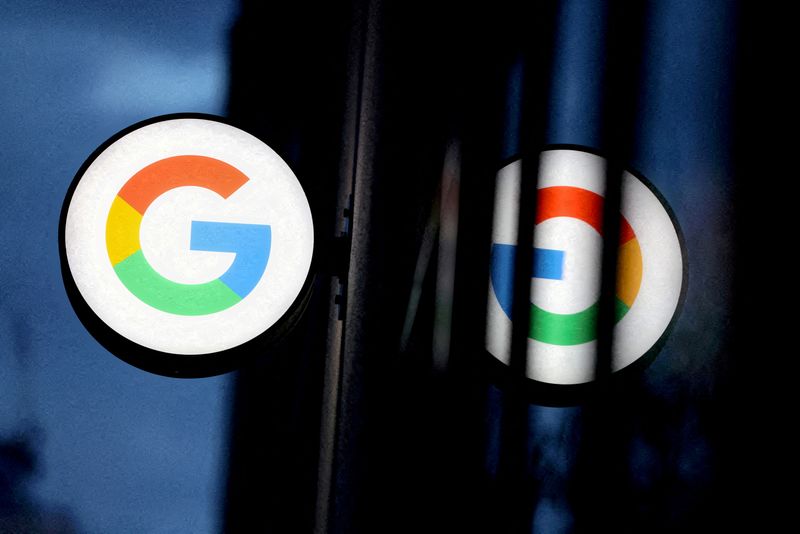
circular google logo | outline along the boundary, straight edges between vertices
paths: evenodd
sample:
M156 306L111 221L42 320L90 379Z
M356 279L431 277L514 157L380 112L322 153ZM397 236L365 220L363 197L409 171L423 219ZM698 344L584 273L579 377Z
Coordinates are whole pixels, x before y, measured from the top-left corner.
M188 376L216 374L234 368L249 344L272 339L292 326L304 307L310 290L310 269L313 252L313 225L307 198L292 171L272 149L256 138L213 117L201 115L171 115L136 124L113 137L90 157L76 176L64 205L60 236L63 275L72 304L92 334L115 354L139 367L162 374Z
M573 386L594 381L601 259L604 236L602 226L604 203L605 159L585 150L570 147L549 149L540 154L530 294L531 298L526 377L535 382L558 386ZM614 344L612 350L612 370L618 372L659 347L677 314L685 286L685 257L678 228L665 203L646 180L626 171L622 179L622 198L619 223L617 279L616 284ZM487 327L487 349L492 356L504 364L509 362L512 321L511 314L517 230L517 209L520 187L520 159L503 166L497 176Z

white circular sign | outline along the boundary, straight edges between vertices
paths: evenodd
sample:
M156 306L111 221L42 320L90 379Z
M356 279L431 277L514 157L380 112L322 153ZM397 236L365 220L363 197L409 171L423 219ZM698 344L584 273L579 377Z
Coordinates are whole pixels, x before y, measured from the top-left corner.
M540 153L533 268L531 275L531 322L528 335L527 378L551 385L574 385L592 382L595 378L597 320L601 270L603 200L605 189L605 160L597 155L576 149L552 149ZM678 229L665 204L644 180L626 171L622 176L615 324L612 352L612 370L617 371L629 366L657 346L677 314L684 286L684 255ZM513 274L516 245L521 162L517 160L503 167L497 174L486 344L489 353L504 364L509 362L512 325Z
M73 303L82 301L101 322L125 340L160 354L182 356L180 361L190 367L205 355L222 353L256 339L278 323L297 302L307 284L313 253L313 224L310 208L302 187L288 165L262 141L241 130L208 116L167 116L131 127L111 140L83 166L66 201L62 232L62 270L74 285Z

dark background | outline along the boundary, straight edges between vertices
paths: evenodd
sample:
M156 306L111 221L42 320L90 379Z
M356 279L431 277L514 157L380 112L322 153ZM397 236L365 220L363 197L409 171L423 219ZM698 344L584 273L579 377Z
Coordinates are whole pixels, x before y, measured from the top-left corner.
M791 474L783 428L792 423L782 381L789 379L786 320L767 311L784 297L779 270L768 261L778 202L786 174L778 158L777 132L764 121L786 107L776 93L763 99L782 48L768 38L782 14L749 3L670 1L643 4L503 1L472 8L457 2L332 2L260 2L0 3L0 117L0 217L0 531L17 532L350 532L451 531L500 532L690 532L743 526L765 532L787 512L776 481ZM272 146L294 168L312 203L317 235L317 280L310 308L294 334L241 372L207 379L175 380L144 373L112 357L91 338L71 311L60 279L57 250L58 214L68 185L86 156L116 131L145 118L178 111L223 114ZM600 149L616 163L643 173L668 201L684 233L690 281L683 311L659 357L632 378L558 408L498 380L482 348L494 173L507 158L557 142ZM438 231L444 220L458 221L452 298L441 307L440 265L448 265ZM454 173L459 175L458 213L439 193ZM446 366L437 359L435 328L449 323ZM410 308L417 310L412 326L404 330Z

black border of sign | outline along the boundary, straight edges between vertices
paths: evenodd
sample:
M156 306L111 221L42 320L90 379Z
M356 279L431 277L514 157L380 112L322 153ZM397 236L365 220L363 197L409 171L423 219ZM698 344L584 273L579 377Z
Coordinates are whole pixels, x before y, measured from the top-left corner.
M302 316L309 302L314 282L318 258L315 247L307 277L297 297L283 316L269 328L254 338L238 346L218 352L193 355L183 355L164 352L144 347L122 336L101 320L82 297L71 274L66 256L65 239L65 229L67 213L75 190L83 175L96 158L112 144L129 133L151 124L177 119L201 119L222 123L249 133L228 119L216 115L186 112L162 115L146 119L129 126L113 135L92 152L78 170L67 191L60 213L58 240L61 274L68 298L79 319L87 330L104 348L123 361L145 371L164 376L182 378L198 378L218 375L235 370L258 355L258 351L276 344L290 332Z
M534 404L558 407L576 406L590 401L594 396L607 390L600 387L597 381L575 384L562 385L538 381L512 372L507 365L503 363L488 351L484 343L483 353L491 382L512 395ZM676 231L682 256L682 284L678 302L669 323L659 338L647 352L625 367L612 373L610 377L610 386L618 390L635 381L642 371L649 366L668 340L683 309L689 282L688 257L684 235L674 211L660 192L641 172L625 167L625 171L636 177L653 193L667 213ZM535 153L538 157L544 152L555 150L572 150L591 154L606 159L605 155L600 151L587 146L568 144L548 144ZM526 151L504 160L498 168L497 173L506 166L527 156L531 153ZM494 298L490 293L489 298Z

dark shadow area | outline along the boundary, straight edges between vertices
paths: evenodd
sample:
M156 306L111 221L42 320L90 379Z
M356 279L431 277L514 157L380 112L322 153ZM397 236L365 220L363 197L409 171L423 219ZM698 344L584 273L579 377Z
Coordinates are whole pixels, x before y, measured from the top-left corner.
M66 511L53 511L44 506L31 495L29 486L32 479L40 468L36 452L34 435L29 432L6 438L0 437L0 532L9 533L52 534L72 534L80 531L74 517Z
M232 33L231 77L228 116L240 126L263 140L289 164L303 187L310 202L315 226L315 254L312 269L316 276L311 299L303 319L289 337L237 373L227 499L223 528L227 532L312 532L315 515L317 465L328 314L328 286L331 273L337 269L334 224L343 114L345 65L349 8L335 3L245 2Z
M311 197L317 231L318 281L309 314L283 347L239 374L226 521L228 531L364 533L379 532L696 532L732 528L742 521L755 529L773 504L759 489L770 486L783 452L767 463L785 416L775 407L769 373L750 372L751 344L771 326L756 312L758 245L768 204L753 178L762 162L749 147L760 134L753 68L769 50L752 48L764 30L737 4L603 5L585 21L572 2L543 2L535 7L503 1L479 8L453 2L376 2L364 0L338 5L307 3L265 8L246 1L234 35L230 114L286 157ZM511 155L524 153L518 227L521 243L534 232L538 151L552 143L574 145L607 158L604 235L619 235L623 170L643 175L676 222L687 269L679 303L686 307L655 350L618 379L611 374L618 243L607 239L604 247L594 387L582 396L528 395L531 380L498 380L498 362L486 352L486 316L494 209L495 175ZM442 317L442 266L450 265L450 245L438 236L448 216L443 193L448 173L458 173L457 226L451 314ZM508 372L522 374L528 365L528 329L514 323ZM530 275L515 278L514 318L525 317L530 308ZM588 40L603 50L574 59L575 32L588 26L598 33ZM683 12L699 17L685 31L693 40L678 51L676 21ZM516 273L530 273L534 257L528 252L515 258ZM702 158L686 145L708 143L714 152ZM569 81L591 79L592 99ZM439 353L443 324L447 325L448 353ZM760 358L773 358L781 349L769 348ZM710 66L706 54L725 60ZM693 79L697 68L714 72ZM330 440L318 429L335 428ZM766 421L749 428L741 421ZM666 72L683 74L665 82ZM573 113L582 104L593 112Z

